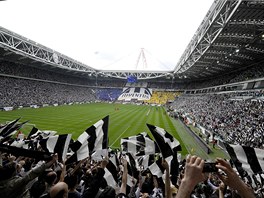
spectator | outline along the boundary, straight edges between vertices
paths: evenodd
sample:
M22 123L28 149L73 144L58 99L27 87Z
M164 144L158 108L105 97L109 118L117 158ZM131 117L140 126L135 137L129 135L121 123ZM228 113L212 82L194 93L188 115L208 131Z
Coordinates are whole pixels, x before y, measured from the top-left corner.
M206 174L203 172L204 160L196 156L192 156L188 155L186 161L184 176L182 180L176 197L181 198L189 198L191 195L195 187L198 183L206 180ZM218 174L220 179L221 179L224 184L229 186L233 189L237 191L240 196L246 198L255 198L255 196L253 190L244 183L235 172L229 164L225 160L218 158L216 167L223 171L225 175L219 174ZM219 186L220 191L219 195L223 197L223 191L224 189L222 183L220 188Z
M0 192L1 196L6 197L13 198L17 198L22 197L27 193L29 193L27 188L26 187L28 183L42 174L45 170L47 168L51 167L57 159L57 155L54 155L52 159L48 162L47 163L43 163L39 166L37 166L28 172L25 176L21 177L16 175L16 162L12 161L8 163L4 166L3 167L1 171Z

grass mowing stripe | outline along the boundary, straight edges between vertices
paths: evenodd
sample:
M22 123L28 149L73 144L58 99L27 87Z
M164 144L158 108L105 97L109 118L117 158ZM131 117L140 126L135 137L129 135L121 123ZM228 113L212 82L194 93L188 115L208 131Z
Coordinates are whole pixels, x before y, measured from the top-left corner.
M112 148L119 148L114 146L117 140L120 140L122 135L125 133L130 126L129 125L126 129L125 131L124 129L124 132L120 134L118 138L116 138L116 140L109 146Z
M163 107L158 107L127 104L126 105L118 104L96 103L89 103L91 104L73 105L64 105L56 107L51 106L37 109L26 108L7 112L0 112L0 123L4 123L7 121L11 121L21 116L21 121L30 120L30 124L22 128L22 131L26 134L30 131L33 125L34 125L41 130L51 130L58 131L59 134L68 133L73 133L73 139L75 139L86 129L107 115L109 115L109 145L119 147L121 137L127 137L143 132L147 132L152 137L150 132L146 125L146 123L161 127L172 134L175 138L179 140L182 146L182 154L184 155L189 152L192 152L198 156L202 157L205 159L214 158L220 155L218 151L214 150L214 154L209 156L197 145L196 140L187 133L183 126L182 126L174 119L168 116ZM118 106L119 110L116 109Z
M146 125L148 117L147 114L150 110L149 108L145 109L147 108L143 109L145 111L143 111L138 115L137 116L137 120L135 124L133 125L133 129L136 133L137 134L143 132L147 132L148 129ZM138 119L139 118L141 119Z
M128 109L126 108L127 106L122 106L122 110L125 110L125 117L123 112L122 117L122 119L119 118L119 116L117 120L114 116L112 119L112 123L116 123L113 125L110 124L109 133L110 135L109 142L113 142L110 140L112 140L117 143L114 144L115 147L119 146L119 142L116 142L115 140L120 138L121 137L127 137L133 135L135 135L137 132L133 130L129 130L128 129L127 127L129 126L133 126L133 129L136 124L136 119L137 121L138 117L141 117L142 111L142 109L140 113L140 108L136 106L133 108L130 107L132 106L128 106ZM119 131L117 134L116 131ZM121 136L119 135L122 134Z

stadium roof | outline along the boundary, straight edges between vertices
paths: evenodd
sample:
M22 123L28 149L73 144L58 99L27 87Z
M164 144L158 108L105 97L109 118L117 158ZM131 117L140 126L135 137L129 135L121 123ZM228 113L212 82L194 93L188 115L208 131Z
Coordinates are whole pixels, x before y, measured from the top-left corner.
M179 79L204 79L233 71L241 68L263 63L264 59L264 16L264 2L255 0L248 1L242 0L218 0L213 3L206 15L174 69L163 71L158 70L154 71L136 70L109 70L95 69L73 59L49 48L4 28L0 28L0 50L1 58L29 64L38 67L42 67L53 70L87 75L106 76L118 78L127 78L127 76L132 74L138 77L138 79L145 79L161 77Z
M219 1L215 2L204 19L184 53L178 63L175 69L174 74L179 77L198 78L210 77L229 72L245 67L253 66L259 64L263 65L264 57L264 1L255 0L247 1L241 0L243 1Z

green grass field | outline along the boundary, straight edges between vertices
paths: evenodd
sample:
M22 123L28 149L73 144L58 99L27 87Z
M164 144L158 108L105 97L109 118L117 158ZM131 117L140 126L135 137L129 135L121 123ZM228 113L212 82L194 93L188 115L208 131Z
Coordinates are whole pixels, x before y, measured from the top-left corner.
M120 143L120 138L127 137L143 132L147 132L152 137L150 132L146 125L146 123L161 127L171 134L180 141L182 148L181 156L185 156L188 153L194 154L206 159L213 159L216 157L226 157L224 153L218 148L214 149L213 153L209 155L203 152L192 136L189 135L179 121L169 117L163 107L143 106L128 104L125 104L90 103L92 104L73 105L69 105L54 107L52 106L35 109L27 108L5 112L4 111L0 112L0 123L4 123L15 119L21 117L20 121L24 121L29 120L29 124L21 129L26 134L30 131L33 125L40 130L54 130L61 134L72 133L74 139L76 139L84 130L109 114L109 146L113 148L119 147ZM115 110L117 106L119 110Z

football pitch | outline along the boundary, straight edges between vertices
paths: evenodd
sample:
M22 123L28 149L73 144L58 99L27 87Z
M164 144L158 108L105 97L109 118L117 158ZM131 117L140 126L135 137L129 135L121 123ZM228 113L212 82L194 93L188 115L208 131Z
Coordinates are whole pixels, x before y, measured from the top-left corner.
M189 153L197 155L205 159L213 159L216 157L222 157L227 158L224 152L219 148L212 149L213 153L209 155L201 149L199 145L193 137L187 133L185 129L180 122L168 116L164 107L160 107L143 105L121 104L95 103L88 104L63 105L55 107L51 106L34 109L30 108L25 108L7 112L1 111L0 114L0 123L5 123L21 117L20 122L28 120L30 121L21 130L24 134L28 134L32 128L34 126L40 130L49 130L56 131L60 134L66 134L71 133L74 140L85 130L99 120L109 115L109 127L108 131L109 141L109 146L112 148L120 148L120 138L132 136L142 132L147 132L152 138L152 136L146 124L154 125L163 128L172 135L180 142L182 149L181 155L184 156Z

